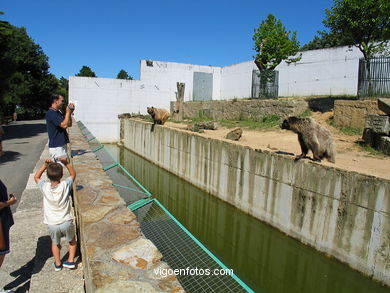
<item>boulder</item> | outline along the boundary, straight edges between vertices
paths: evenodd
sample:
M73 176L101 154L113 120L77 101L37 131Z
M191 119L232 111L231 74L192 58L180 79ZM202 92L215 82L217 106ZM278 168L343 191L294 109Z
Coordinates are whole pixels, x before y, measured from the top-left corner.
M382 135L388 135L390 132L390 127L389 116L385 115L374 114L370 114L367 118L365 128L368 128L373 130L373 132Z
M242 128L238 127L235 128L229 132L226 136L227 139L238 141L241 137L243 132Z

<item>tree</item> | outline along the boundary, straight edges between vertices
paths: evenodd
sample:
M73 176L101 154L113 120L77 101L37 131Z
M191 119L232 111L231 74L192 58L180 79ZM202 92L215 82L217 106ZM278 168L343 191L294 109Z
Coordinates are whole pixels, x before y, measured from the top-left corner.
M133 80L133 78L129 75L128 74L125 70L121 69L117 75L117 77L115 78L120 79Z
M288 62L296 62L300 60L300 57L289 57L296 55L299 49L299 43L296 37L296 32L293 32L291 38L290 37L291 32L286 30L281 21L276 19L272 14L269 14L266 19L262 21L259 27L255 31L253 37L255 44L254 48L257 53L255 57L255 63L260 71L267 70L272 70L284 60Z
M82 66L82 67L79 72L80 73L76 74L76 76L85 77L96 77L96 76L95 72L92 71L90 67L86 66Z
M63 96L66 102L67 100L68 102L68 92L69 82L66 78L62 77L59 80L59 90L58 88L57 93Z
M323 30L324 31L317 31L317 34L312 41L308 42L308 43L301 47L301 51L320 49L326 48L330 48L340 46L351 45L353 45L347 42L349 41L339 35L334 35L336 34L329 33Z
M331 34L344 38L348 43L356 46L362 52L366 62L376 54L385 52L390 38L390 1L386 0L334 0L334 5L330 10L326 8L326 18L323 22L330 30Z
M48 101L51 93L57 89L59 85L58 80L53 75L48 72L49 67L48 58L43 52L40 46L33 41L28 35L25 28L21 27L16 27L5 21L0 21L0 111L7 115L13 112L18 104L21 108L38 109L46 109L48 106Z

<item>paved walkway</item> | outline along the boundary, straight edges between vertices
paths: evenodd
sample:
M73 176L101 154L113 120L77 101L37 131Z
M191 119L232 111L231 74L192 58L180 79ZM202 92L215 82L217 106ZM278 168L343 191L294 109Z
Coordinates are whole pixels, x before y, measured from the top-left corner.
M28 182L21 187L25 190L18 197L19 203L14 214L15 225L11 229L11 253L6 256L3 264L0 270L0 288L12 289L16 292L45 292L49 293L68 292L84 292L83 269L79 258L76 258L78 264L76 270L70 270L64 269L59 272L55 272L53 266L53 260L50 249L51 241L47 231L47 227L42 223L43 217L42 200L42 196L40 191L33 180L33 175L43 162L48 156L48 151L46 146L42 153L43 144L39 151L40 155L34 160L35 168L31 167L26 176L24 168L13 166L12 160L8 160L6 165L0 162L0 178L23 177L24 182ZM27 155L22 149L18 158L24 162L31 159L31 152L36 152L39 147L39 142L33 151L29 139L25 137L26 142L30 144L30 148L26 149ZM63 239L62 246L62 256L64 260L67 245ZM14 192L8 185L7 186L10 192ZM46 134L44 141L47 141L47 134ZM8 153L7 156L12 155Z
M2 142L5 155L0 158L0 178L6 185L9 193L13 193L16 197L19 200L26 184L29 175L32 171L41 154L48 139L45 120L31 120L29 121L17 121L7 125L3 125L5 133L5 140ZM11 206L12 211L15 212L18 204Z

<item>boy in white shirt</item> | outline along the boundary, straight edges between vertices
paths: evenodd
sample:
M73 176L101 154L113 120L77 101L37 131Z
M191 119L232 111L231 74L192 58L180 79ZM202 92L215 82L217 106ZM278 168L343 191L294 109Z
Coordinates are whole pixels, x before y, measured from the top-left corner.
M65 165L69 172L70 176L66 180L61 181L63 174L63 166L59 163L55 163L50 160L46 160L43 166L35 173L34 180L38 185L43 194L44 222L48 227L52 242L51 248L55 262L54 263L55 271L60 271L64 267L71 269L75 269L75 264L74 260L76 252L76 247L75 231L73 223L73 217L71 213L71 205L69 197L72 184L75 180L76 174L68 159L64 158L59 160ZM69 256L67 261L61 264L60 253L61 246L60 244L62 236L65 236L68 243ZM47 168L47 176L50 181L47 181L40 179L43 173Z

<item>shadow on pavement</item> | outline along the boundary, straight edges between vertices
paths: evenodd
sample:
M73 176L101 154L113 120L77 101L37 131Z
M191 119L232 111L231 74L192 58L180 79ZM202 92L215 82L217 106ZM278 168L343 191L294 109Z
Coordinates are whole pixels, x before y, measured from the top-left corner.
M47 132L46 124L45 121L40 120L33 124L16 124L4 125L3 128L5 133L4 140L19 138L17 139L30 137L38 135L38 134Z
M34 257L24 265L18 269L10 273L11 276L16 277L16 279L4 286L4 289L14 289L15 293L21 293L28 292L30 286L30 282L32 274L36 274L40 272L48 259L51 257L51 239L49 235L43 236L38 239L35 257Z
M81 150L72 150L71 153L71 157L80 156L86 153L90 153L92 151L88 151L84 149L79 149Z
M21 155L22 154L18 152L8 151L4 151L4 155L0 157L0 166L3 163L10 161L15 161L19 159Z

